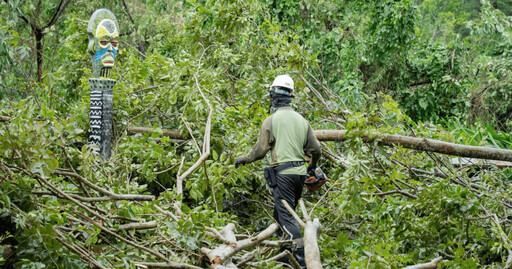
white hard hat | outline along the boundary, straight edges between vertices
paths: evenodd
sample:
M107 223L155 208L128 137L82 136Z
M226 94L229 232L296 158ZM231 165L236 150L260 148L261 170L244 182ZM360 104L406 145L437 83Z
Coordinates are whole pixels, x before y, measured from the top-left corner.
M271 86L271 88L274 87L281 87L289 89L289 93L293 93L294 89L294 83L292 78L288 75L278 75L274 80Z

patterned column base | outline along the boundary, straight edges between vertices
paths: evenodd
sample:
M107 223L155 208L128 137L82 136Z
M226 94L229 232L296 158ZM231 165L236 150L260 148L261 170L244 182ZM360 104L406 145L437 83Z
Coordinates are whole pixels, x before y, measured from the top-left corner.
M111 154L112 116L113 106L113 88L116 82L116 81L112 79L94 78L88 79L90 86L90 130L89 143L96 145L100 148L95 150L95 153L101 154L104 160L108 159Z

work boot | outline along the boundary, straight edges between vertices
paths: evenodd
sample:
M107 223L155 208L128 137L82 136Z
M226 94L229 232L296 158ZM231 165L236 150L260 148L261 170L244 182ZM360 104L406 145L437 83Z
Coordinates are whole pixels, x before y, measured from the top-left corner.
M304 247L299 247L301 248L297 248L293 253L294 256L297 261L301 267L303 269L307 269L305 259Z

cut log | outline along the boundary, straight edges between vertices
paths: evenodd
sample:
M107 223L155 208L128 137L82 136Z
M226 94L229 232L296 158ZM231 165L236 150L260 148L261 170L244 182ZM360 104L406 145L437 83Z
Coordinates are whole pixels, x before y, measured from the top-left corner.
M321 262L321 258L318 245L318 238L322 230L322 226L317 217L312 221L307 221L306 226L304 230L304 248L306 264L307 268L312 269L319 269L323 268Z
M363 141L368 142L378 141L379 144L387 146L394 146L399 145L405 148L424 151L435 152L449 155L472 158L493 160L512 161L512 150L508 150L488 147L463 145L425 138L410 137L401 135L393 135L382 133L379 134L362 136ZM347 130L318 130L314 132L316 136L320 141L344 141L348 139L346 135Z

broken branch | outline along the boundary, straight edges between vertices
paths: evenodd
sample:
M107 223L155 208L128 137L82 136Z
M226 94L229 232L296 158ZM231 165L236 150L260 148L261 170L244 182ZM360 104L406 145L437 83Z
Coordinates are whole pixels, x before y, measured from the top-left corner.
M179 263L173 262L162 263L150 262L134 262L135 265L139 266L143 266L146 268L161 268L180 269L201 269L201 267L197 267L197 266Z
M419 264L406 267L405 269L436 269L438 265L443 259L442 257L438 257L427 263Z
M221 268L220 266L226 261L227 261L237 253L242 250L250 248L258 245L264 240L272 235L279 227L277 223L273 223L263 231L258 234L257 236L239 241L235 241L235 242L227 245L223 244L219 246L215 249L211 250L207 248L201 248L201 252L207 256L212 264L212 268ZM227 225L231 227L225 227L226 231L223 236L228 238L230 237L226 234L230 232L232 233L235 225Z
M302 228L304 228L306 225L302 220L284 199L281 199L281 201L285 207L289 212L292 215Z
M131 223L127 224L119 225L118 230L132 230L149 229L156 228L157 226L157 222L155 221L149 221L151 222L137 223Z
M145 195L117 194L105 189L98 186L89 181L80 175L76 173L71 172L62 170L56 170L52 173L59 175L68 176L77 179L86 185L100 193L101 193L110 197L111 199L109 200L126 200L149 201L153 201L156 197L152 195Z

